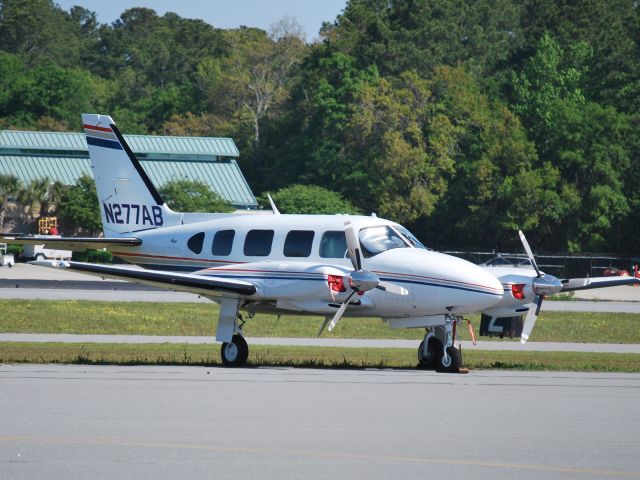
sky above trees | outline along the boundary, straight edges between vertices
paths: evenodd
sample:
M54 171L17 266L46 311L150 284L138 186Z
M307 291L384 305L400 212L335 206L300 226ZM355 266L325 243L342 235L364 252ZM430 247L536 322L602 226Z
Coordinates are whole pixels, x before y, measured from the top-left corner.
M183 0L179 2L172 0L114 0L107 2L100 0L58 0L57 2L63 9L68 10L75 5L79 5L96 13L100 23L111 23L117 20L122 12L130 8L141 7L154 9L160 16L168 12L174 12L184 18L201 19L215 27L225 29L238 28L243 25L267 30L282 17L292 17L299 23L305 32L307 41L311 41L317 38L323 22L332 22L345 7L347 0L236 0L232 2L225 0Z

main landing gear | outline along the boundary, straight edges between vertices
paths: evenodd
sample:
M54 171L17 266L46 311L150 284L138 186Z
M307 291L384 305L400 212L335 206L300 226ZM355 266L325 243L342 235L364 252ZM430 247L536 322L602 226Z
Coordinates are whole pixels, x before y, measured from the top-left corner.
M463 360L461 351L453 346L453 342L455 334L455 324L463 319L456 316L448 316L446 325L427 328L425 335L423 340L418 348L418 367L423 369L434 370L438 372L459 373L466 372L463 368Z
M231 342L222 344L221 349L221 356L223 364L228 367L237 367L245 365L247 361L249 352L248 345L241 333L237 333L232 336Z
M246 341L243 336L242 328L244 324L244 320L242 316L239 312L239 299L223 298L220 302L220 313L216 335L216 340L222 342L221 351L221 357L223 365L229 367L240 367L245 365L247 361L249 353L249 349ZM253 318L251 312L248 317Z

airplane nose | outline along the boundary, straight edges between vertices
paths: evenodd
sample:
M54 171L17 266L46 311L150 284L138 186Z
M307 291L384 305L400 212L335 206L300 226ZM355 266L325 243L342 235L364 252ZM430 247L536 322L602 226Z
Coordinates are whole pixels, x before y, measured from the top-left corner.
M485 295L479 295L475 302L474 310L478 311L489 307L497 303L502 299L504 292L502 284L494 275L478 266L472 263L473 267L470 272L472 277L477 284L479 293L481 292Z

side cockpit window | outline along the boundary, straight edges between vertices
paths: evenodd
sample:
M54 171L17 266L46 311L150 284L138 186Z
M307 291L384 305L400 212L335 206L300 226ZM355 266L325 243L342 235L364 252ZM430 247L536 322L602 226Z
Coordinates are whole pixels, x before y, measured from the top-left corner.
M325 258L344 258L347 250L346 236L344 231L327 231L323 233L320 243L320 257Z
M235 234L235 230L221 230L216 232L213 239L211 253L215 256L227 256L231 254Z
M200 254L202 251L205 234L204 232L199 232L188 239L187 244L188 248L195 254Z

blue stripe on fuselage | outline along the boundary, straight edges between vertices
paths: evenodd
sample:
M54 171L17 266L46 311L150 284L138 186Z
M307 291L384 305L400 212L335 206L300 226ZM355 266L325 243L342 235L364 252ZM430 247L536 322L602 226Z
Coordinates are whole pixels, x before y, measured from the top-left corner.
M87 144L102 147L122 150L122 147L119 142L115 141L109 140L93 137L87 135L86 138Z

